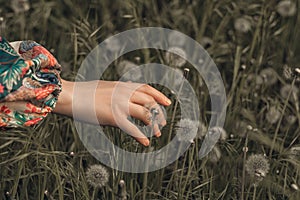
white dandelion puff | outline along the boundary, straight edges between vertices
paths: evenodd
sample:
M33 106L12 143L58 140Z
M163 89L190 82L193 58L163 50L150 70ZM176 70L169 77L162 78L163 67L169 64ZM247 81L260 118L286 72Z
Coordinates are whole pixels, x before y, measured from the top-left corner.
M123 60L117 64L116 67L116 71L119 76L122 76L122 80L123 79L126 81L130 80L131 81L137 81L141 79L142 77L142 72L140 68L137 67L139 66L130 61L126 60Z
M270 165L268 159L264 156L260 154L255 154L250 156L249 157L245 164L246 170L250 176L257 178L259 179L257 180L261 180L268 174L270 167Z
M271 68L265 68L267 69L263 69L260 73L260 76L263 78L264 84L268 86L272 86L272 85L276 84L277 80L277 74L275 70Z
M268 111L266 114L266 118L269 123L271 124L275 124L279 119L281 115L281 112L274 106L272 106Z
M30 9L30 5L28 1L29 0L12 0L11 3L11 7L13 11L17 14L19 13L28 11Z
M299 101L298 100L299 89L295 86L289 85L291 84L287 84L283 86L280 91L280 95L285 99L289 97L289 93L290 94L290 98L289 99L293 102Z
M215 145L211 151L210 153L209 151L208 157L208 161L212 162L213 163L217 163L220 159L222 155L220 148L216 145Z
M237 19L234 21L234 26L235 30L242 33L246 33L250 31L251 29L251 23L246 17L242 17Z
M284 1L280 1L277 6L277 12L283 17L290 17L295 15L297 11L296 5L293 1L289 0L282 0Z
M101 165L93 165L89 167L86 173L86 179L88 183L92 186L96 188L100 188L106 185L107 183L109 178L109 174L106 168Z
M198 127L198 122L193 120L187 119L181 119L178 123L177 121L176 127L175 125L177 131L175 132L178 134L176 134L178 141L182 142L183 141L187 142L194 143L194 139L197 133Z
M187 56L185 51L182 48L178 47L170 47L167 51L165 55L166 62L170 65L177 67L181 67L185 65Z

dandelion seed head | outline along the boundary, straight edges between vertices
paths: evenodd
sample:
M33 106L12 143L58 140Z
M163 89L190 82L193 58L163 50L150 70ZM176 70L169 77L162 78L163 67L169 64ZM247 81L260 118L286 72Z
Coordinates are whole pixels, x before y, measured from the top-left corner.
M95 188L100 188L106 185L108 181L109 177L109 174L106 168L101 165L93 165L89 167L86 173L86 179L89 184Z
M289 0L282 0L284 1L280 1L277 6L277 12L283 17L290 17L295 15L297 10L296 5L293 1Z
M289 94L291 90L291 94L289 99L292 101L297 101L298 99L299 89L295 86L291 87L293 86L289 84L287 84L283 86L280 91L280 95L285 99L289 97Z
M266 157L260 154L256 154L249 156L249 157L246 162L246 165L245 163L246 170L250 176L260 179L265 177L268 172L269 172L270 166L269 162Z
M170 47L167 51L165 55L166 62L170 65L178 67L181 67L185 65L187 56L185 51L182 48L178 47Z
M246 33L250 31L251 29L251 23L247 18L243 17L239 18L234 21L234 26L235 30L242 33Z
M204 135L205 136L207 132L207 128L205 124L201 122L200 121L197 134L197 138L199 139L203 139Z
M220 159L222 155L220 148L219 148L216 144L208 155L208 161L210 161L212 163L217 163Z
M187 142L194 143L193 139L194 139L197 133L198 127L198 122L193 120L187 119L181 119L176 125L176 134L178 141L182 142L183 141Z
M272 85L276 84L277 80L277 74L274 69L270 68L265 68L267 69L263 69L260 73L260 76L263 78L264 84L268 86L272 86Z
M121 60L116 66L116 71L119 76L122 76L122 79L126 80L137 81L141 79L142 77L142 72L135 63L132 62L127 60Z
M28 1L29 0L11 0L11 7L13 11L17 14L21 12L25 12L29 10L30 9L30 5Z
M219 139L220 141L224 141L228 138L228 134L227 133L224 129L224 128L216 126L211 128L207 131L210 132L208 131L212 132L212 135L220 135Z
M271 124L275 124L279 119L281 115L281 112L274 106L272 106L268 111L266 114L266 120Z

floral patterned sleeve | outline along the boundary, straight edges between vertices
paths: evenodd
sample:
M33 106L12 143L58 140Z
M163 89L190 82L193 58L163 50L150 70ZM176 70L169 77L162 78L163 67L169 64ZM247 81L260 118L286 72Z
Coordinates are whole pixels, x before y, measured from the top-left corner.
M39 44L33 41L23 41L10 44L5 38L0 37L0 127L7 127L28 126L36 124L49 114L54 108L61 90L61 82L60 73L61 67L57 61L51 53Z

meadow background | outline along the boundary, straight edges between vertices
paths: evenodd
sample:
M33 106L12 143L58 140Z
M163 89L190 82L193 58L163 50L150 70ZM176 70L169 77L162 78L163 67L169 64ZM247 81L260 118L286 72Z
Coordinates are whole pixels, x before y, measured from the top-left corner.
M89 154L79 139L72 119L52 114L35 127L1 130L0 137L0 199L183 199L270 199L300 199L300 146L299 141L300 131L299 92L300 78L300 17L298 0L283 1L275 0L220 0L176 0L172 1L148 0L88 0L84 1L74 0L14 0L8 1L0 0L0 34L10 41L30 39L42 44L54 54L63 66L62 77L72 81L83 59L96 45L112 35L132 28L152 26L162 27L178 30L196 40L206 49L217 65L223 79L227 95L227 114L224 129L216 129L222 132L222 136L213 151L205 158L200 160L197 155L209 120L209 97L205 84L201 84L201 78L191 73L187 78L195 90L199 98L201 120L198 135L187 152L174 163L162 169L150 173L138 174L125 173L108 168L97 171L93 175L86 172L94 165L99 168L100 163ZM173 131L176 127L178 108L173 119L174 103L167 110L168 125L163 129L161 138L152 140L153 146L144 148L117 128L105 127L108 137L116 144L132 151L144 152L162 147L173 137ZM114 62L103 78L115 81L119 75L117 70L125 64L142 64L158 61L166 65L165 52L149 51L145 50L126 55ZM91 175L101 178L100 187L94 184ZM175 95L170 91L162 89L175 102ZM193 68L187 64L179 68L175 65L181 71L188 66L193 73Z

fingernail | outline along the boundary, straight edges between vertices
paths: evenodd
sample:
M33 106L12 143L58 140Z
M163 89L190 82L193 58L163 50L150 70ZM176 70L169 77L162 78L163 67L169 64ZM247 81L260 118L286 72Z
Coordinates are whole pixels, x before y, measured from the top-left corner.
M145 146L149 146L150 142L148 139L143 139L142 144Z
M172 103L170 99L166 99L166 103L169 105Z
M161 132L160 131L155 134L156 137L160 137L161 136Z

